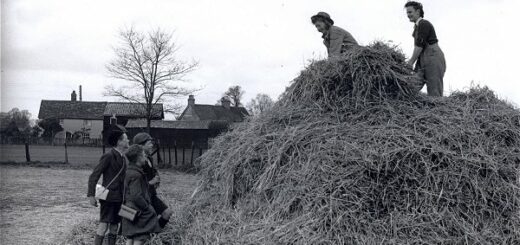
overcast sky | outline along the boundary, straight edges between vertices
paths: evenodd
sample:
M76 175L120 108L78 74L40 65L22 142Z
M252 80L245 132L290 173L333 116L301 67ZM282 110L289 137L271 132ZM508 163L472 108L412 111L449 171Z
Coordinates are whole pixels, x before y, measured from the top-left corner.
M113 57L112 47L117 44L117 32L126 26L132 26L143 32L157 27L174 32L175 41L181 46L177 56L187 60L196 59L200 64L199 68L187 77L191 86L204 88L195 94L196 103L214 104L229 86L240 85L247 92L242 100L246 103L258 93L265 93L276 99L311 59L325 57L326 51L320 35L310 22L310 17L320 11L328 11L336 25L348 30L363 46L375 40L390 40L399 45L409 57L413 49L412 23L408 22L403 6L406 1L388 0L336 0L293 1L169 0L130 1L126 0L2 0L2 44L1 111L7 111L14 107L29 110L36 119L41 99L70 99L70 93L83 84L83 101L115 101L115 98L103 97L103 88L109 84L117 85L122 83L107 76L105 66ZM447 69L444 86L447 92L468 88L473 83L489 86L502 97L520 105L520 81L518 77L520 51L518 47L520 0L429 0L423 2L426 18L432 22L447 60Z

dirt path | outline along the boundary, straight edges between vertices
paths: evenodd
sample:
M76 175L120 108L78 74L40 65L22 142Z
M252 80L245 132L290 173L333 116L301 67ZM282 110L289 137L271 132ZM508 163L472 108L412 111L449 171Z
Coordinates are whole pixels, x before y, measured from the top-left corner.
M1 214L0 225L0 243L4 245L15 244L58 244L62 242L74 226L88 220L96 219L99 213L98 209L90 206L86 198L86 187L90 170L40 168L28 167L18 167L0 166L0 210ZM196 176L175 172L161 172L163 182L160 191L163 196L169 203L172 208L176 209L184 202L191 193L196 182Z

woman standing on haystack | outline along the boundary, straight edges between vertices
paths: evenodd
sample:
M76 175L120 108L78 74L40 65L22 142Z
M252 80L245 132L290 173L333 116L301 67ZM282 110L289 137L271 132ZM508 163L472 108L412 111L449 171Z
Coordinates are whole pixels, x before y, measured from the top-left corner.
M334 26L334 22L331 18L330 15L324 12L319 12L319 13L311 17L311 21L319 32L323 33L322 37L324 45L326 46L329 58L334 57L338 57L347 50L359 44L357 42L349 32L339 27Z
M414 43L414 49L413 54L408 63L409 67L415 65L415 70L418 76L426 82L428 95L430 96L443 97L443 79L446 69L446 63L443 51L440 48L438 44L438 39L433 25L427 20L423 19L424 15L423 5L420 2L410 1L405 4L406 12L410 22L414 23L414 29L413 33ZM417 90L421 90L424 85L423 82Z
M128 168L126 172L126 176L124 182L124 204L129 207L138 211L135 220L131 221L127 219L123 218L121 223L122 227L122 235L127 238L127 245L140 245L145 243L150 238L150 234L159 232L161 229L158 222L159 220L157 215L151 203L151 195L149 191L149 185L142 167L146 164L146 157L143 147L139 145L132 145L125 154L128 160Z

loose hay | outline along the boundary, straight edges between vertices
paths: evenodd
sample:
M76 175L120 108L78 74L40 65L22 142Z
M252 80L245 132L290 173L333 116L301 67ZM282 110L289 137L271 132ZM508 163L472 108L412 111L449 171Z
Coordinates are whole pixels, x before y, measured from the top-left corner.
M98 222L94 219L88 219L84 220L73 227L70 233L62 244L81 245L90 245L93 243L96 233ZM152 234L150 239L144 245L157 244L164 244L161 242L165 241L168 244L175 244L175 240L170 240L168 234L172 234L171 225L164 228L163 233L157 234ZM118 245L122 245L126 244L126 240L123 236L118 236L116 243ZM105 238L104 244L107 244L106 236Z
M409 97L415 95L415 91L420 83L405 64L405 57L401 52L382 43L376 42L369 48L361 47L353 49L339 59L314 61L299 76L282 96L281 105L306 104L318 105L321 109L336 109L356 107L377 101L381 101L396 97L410 99Z
M240 125L215 140L213 147L202 158L200 163L202 180L175 231L168 234L186 244L509 244L520 243L519 200L518 172L520 163L520 111L499 98L489 89L477 87L439 99L427 98L416 93L414 88L420 81L415 80L405 65L402 53L381 43L355 49L339 60L313 62L290 86L272 110Z

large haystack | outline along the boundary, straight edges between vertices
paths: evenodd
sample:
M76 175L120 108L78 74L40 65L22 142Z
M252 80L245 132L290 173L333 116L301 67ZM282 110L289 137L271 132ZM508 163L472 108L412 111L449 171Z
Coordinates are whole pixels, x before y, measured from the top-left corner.
M520 166L520 111L500 99L487 88L475 88L440 99L427 98L415 93L412 84L417 83L404 63L404 56L393 48L380 43L353 50L338 60L313 62L290 86L272 110L239 126L216 140L213 147L203 156L200 164L202 181L183 217L177 217L175 234L163 234L164 239L178 237L186 244L466 244L520 244L519 195L518 171Z

